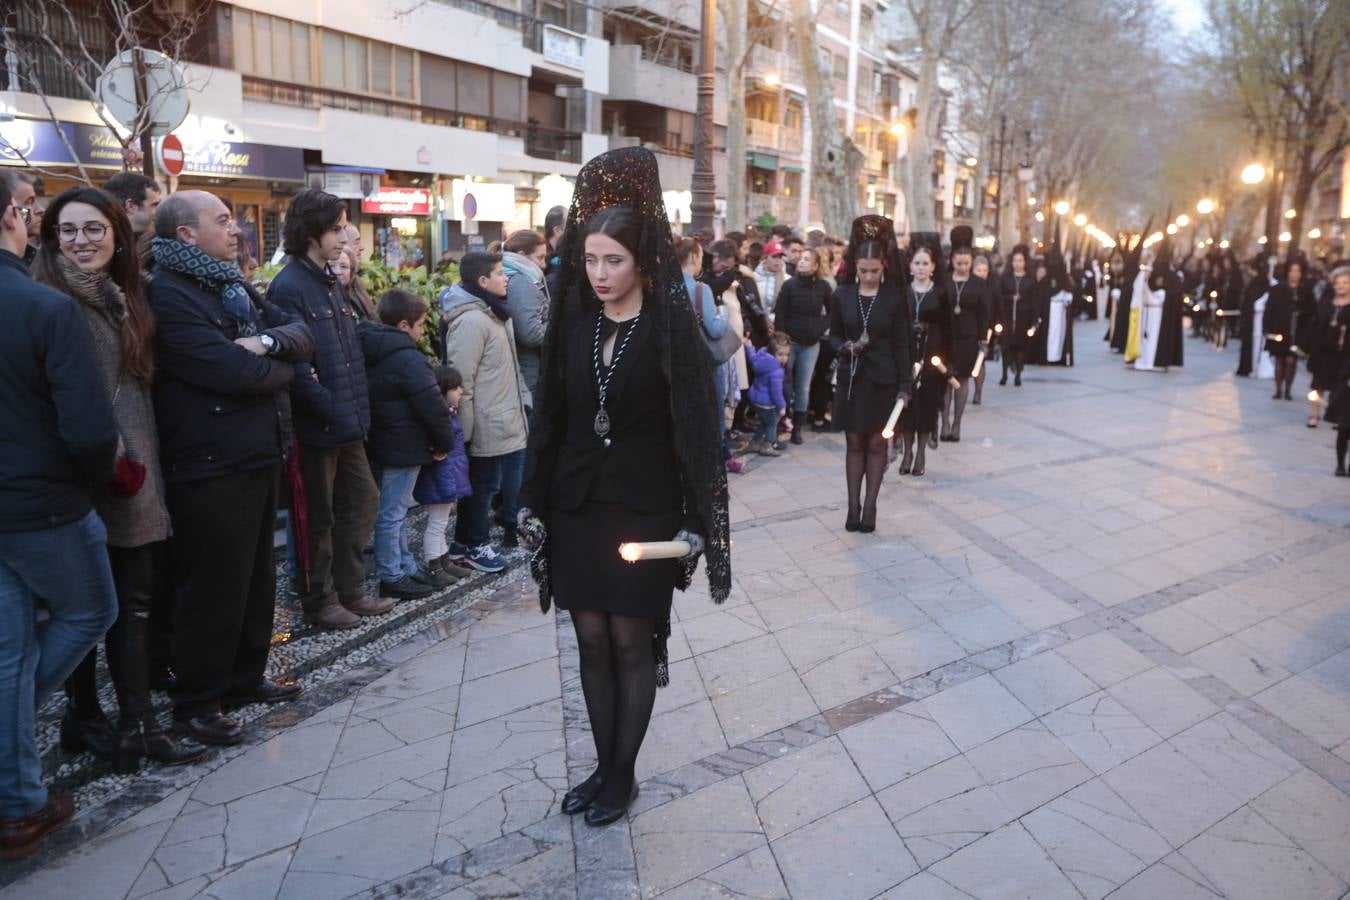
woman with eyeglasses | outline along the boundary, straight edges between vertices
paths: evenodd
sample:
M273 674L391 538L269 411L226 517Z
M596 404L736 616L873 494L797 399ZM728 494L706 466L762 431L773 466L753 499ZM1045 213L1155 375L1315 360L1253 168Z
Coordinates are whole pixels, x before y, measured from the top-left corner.
M142 484L133 493L99 486L94 489L94 505L108 532L108 551L119 603L118 618L106 636L107 661L121 714L115 734L99 704L95 679L95 651L91 651L66 683L69 705L61 726L61 747L70 752L86 749L101 757L113 759L118 773L134 772L143 757L171 766L199 759L206 748L178 744L160 727L151 703L147 647L149 615L161 553L170 533L151 392L154 318L143 296L135 236L122 206L113 196L95 188L72 188L56 198L45 213L33 278L71 296L79 305L94 340L94 360L112 403L119 434L119 468L131 471Z

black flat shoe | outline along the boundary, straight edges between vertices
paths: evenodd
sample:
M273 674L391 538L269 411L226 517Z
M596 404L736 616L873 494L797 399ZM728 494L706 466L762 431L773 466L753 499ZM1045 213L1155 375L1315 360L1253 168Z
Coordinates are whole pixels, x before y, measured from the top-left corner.
M1347 477L1347 471L1344 465L1338 465L1335 470L1335 476L1342 477Z
M73 710L68 708L61 721L59 743L62 751L72 754L87 751L101 759L110 759L114 758L117 742L116 733L111 723L100 709L93 717L76 717Z
M860 527L860 516L857 510L850 509L847 515L845 525L845 530L849 532L857 532Z
M607 808L594 803L585 811L584 820L585 824L592 827L602 827L612 823L623 817L639 795L639 786L635 780L627 802L618 808Z
M898 471L900 475L907 475L911 473L912 467L912 463L902 461L899 467Z
M175 732L193 739L203 744L222 746L230 746L240 744L244 738L243 730L238 722L218 712L214 712L202 716L185 719L175 719L173 727Z
M915 477L920 477L925 474L925 470L922 466L914 468L911 474Z
M221 699L222 708L232 709L255 703L271 704L293 700L303 694L303 686L293 682L280 682L264 679L254 690L246 694L229 695Z
M858 532L870 534L876 531L876 511L872 510L870 514L864 514L858 526Z

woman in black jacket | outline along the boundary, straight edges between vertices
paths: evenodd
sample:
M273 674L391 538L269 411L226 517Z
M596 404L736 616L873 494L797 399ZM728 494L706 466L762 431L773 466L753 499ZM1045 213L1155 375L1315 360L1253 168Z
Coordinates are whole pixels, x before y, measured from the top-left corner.
M640 147L606 152L585 165L579 175L561 251L558 292L553 295L518 521L521 540L534 551L531 567L545 612L553 601L570 612L580 651L580 676L597 753L597 770L566 794L561 809L568 814L584 812L587 825L602 826L622 817L636 795L635 763L650 719L656 687L668 681L666 648L674 588L688 588L700 555L705 552L711 599L722 603L731 589L726 474L710 379L711 359L698 327L673 246L654 155ZM686 557L625 563L617 553L621 542L673 540L689 543Z
M897 252L892 220L872 214L855 219L832 312L829 341L839 361L833 409L834 428L846 432L846 477L848 496L846 531L874 532L877 500L888 459L888 438L882 432L898 396L909 394L912 381L909 320L902 292L905 288ZM863 474L867 477L866 499L861 499Z
M899 424L904 454L898 473L922 476L926 469L926 449L937 446L939 415L949 386L948 375L939 370L936 360L951 373L953 369L953 303L947 292L948 285L934 277L939 270L938 251L925 244L912 247L910 254L910 283L907 289L908 320L911 333L911 357L917 370L912 401L900 415Z
M1270 288L1262 323L1266 351L1271 355L1275 369L1275 392L1272 399L1292 400L1292 385L1297 373L1299 355L1298 338L1309 333L1308 315L1315 315L1315 304L1310 287L1304 280L1304 262L1299 259L1292 259L1286 265L1279 282Z
M820 250L807 248L799 256L795 275L785 282L779 292L775 309L775 328L787 334L792 340L789 369L792 374L792 444L802 444L807 409L811 408L810 388L821 346L821 339L829 324L834 292L818 274L821 263Z
M973 248L963 241L958 242L957 229L953 229L951 256L953 271L945 286L952 303L951 359L947 363L952 374L961 383L959 388L947 387L941 415L942 428L941 441L960 442L960 428L968 396L973 367L981 348L985 347L991 323L988 318L987 283L972 273ZM951 427L947 428L950 409Z
M1006 386L1010 365L1014 373L1014 385L1020 387L1026 348L1031 338L1028 334L1036 322L1037 311L1033 288L1033 277L1028 271L1030 255L1027 245L1019 244L1013 248L1009 258L1009 269L1004 272L1000 282L1001 301L999 319L1003 327L1002 338L1003 353L1001 386Z

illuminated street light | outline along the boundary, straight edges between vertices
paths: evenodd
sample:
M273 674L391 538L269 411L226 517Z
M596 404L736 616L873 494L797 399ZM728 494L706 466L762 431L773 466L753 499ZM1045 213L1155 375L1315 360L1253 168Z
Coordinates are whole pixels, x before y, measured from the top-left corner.
M1279 239L1281 243L1288 243L1291 239L1292 236L1290 232L1286 231L1279 234Z
M1312 228L1308 233L1308 237L1313 240L1321 239L1322 233L1320 228Z
M1056 215L1065 216L1070 212L1070 204L1065 200L1059 200L1054 205L1054 211Z
M1219 245L1220 249L1228 249L1231 243L1226 239L1220 241Z
M1087 225L1087 218L1085 214L1080 213L1074 217L1073 221L1076 226L1081 228Z
M780 76L775 73L770 73L764 76L764 80L765 84L771 87L777 87L781 82Z
M1267 236L1263 235L1257 239L1257 243L1263 245L1267 244L1268 240Z
M1179 229L1176 224L1172 223L1167 225L1166 229L1167 235L1176 235Z
M1244 184L1253 185L1261 183L1264 179L1266 174L1265 167L1259 163L1252 163L1244 167L1241 173L1241 179Z
M966 158L965 163L967 166L972 168L978 165L979 160L975 157L971 156Z
M1045 217L1043 212L1037 211L1035 214L1035 220L1038 222L1043 222Z
M1284 218L1292 220L1297 216L1297 211L1293 208L1287 209L1284 214Z
M1176 223L1179 228L1187 227L1190 223L1190 219L1188 215L1182 214L1176 218Z
M898 139L905 137L906 132L906 128L903 122L897 121L889 129L891 135Z
M1203 198L1196 204L1196 212L1202 215L1208 215L1212 214L1216 207L1215 201L1210 198Z

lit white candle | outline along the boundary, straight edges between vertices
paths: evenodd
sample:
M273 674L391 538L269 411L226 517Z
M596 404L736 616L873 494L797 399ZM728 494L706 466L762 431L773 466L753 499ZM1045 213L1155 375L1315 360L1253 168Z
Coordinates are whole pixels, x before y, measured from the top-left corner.
M975 363L972 370L971 377L978 378L984 361L986 356L986 350L982 347L978 353ZM992 327L987 333L985 344L987 346L991 341L995 330ZM996 327L1001 331L1001 325Z
M897 398L895 403L890 413L882 433L883 438L889 441L894 437L895 427L902 412L905 406L905 397L901 393Z
M658 541L656 542L629 542L621 544L619 548L619 554L627 562L634 563L642 560L661 559L678 559L689 555L691 548L689 541Z
M941 360L939 356L933 356L929 361L939 372L947 377L948 384L954 388L959 388L960 384L959 380L953 376L949 374L948 370Z

